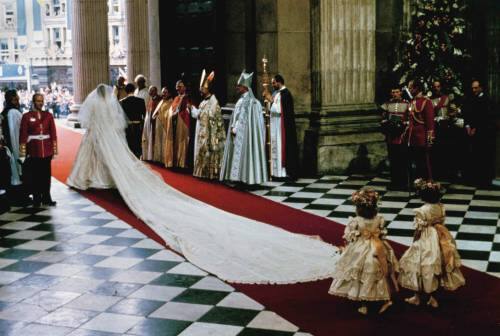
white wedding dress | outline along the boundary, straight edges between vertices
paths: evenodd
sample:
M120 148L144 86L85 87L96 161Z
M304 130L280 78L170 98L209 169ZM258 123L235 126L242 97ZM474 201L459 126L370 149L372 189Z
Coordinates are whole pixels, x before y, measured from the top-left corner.
M68 185L82 189L93 187L107 188L115 185L131 210L165 240L166 244L198 267L227 281L235 283L266 284L286 284L318 280L332 277L334 266L338 257L337 248L324 242L303 235L291 233L267 224L229 213L194 199L172 188L131 153L127 145L124 132L126 121L124 113L112 92L111 87L102 84L87 97L78 114L82 125L87 128L87 133L82 142Z

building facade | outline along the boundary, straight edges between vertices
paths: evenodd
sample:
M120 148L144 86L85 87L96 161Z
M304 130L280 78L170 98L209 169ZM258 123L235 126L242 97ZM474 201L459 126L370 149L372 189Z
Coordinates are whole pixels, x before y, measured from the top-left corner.
M0 76L0 86L15 87L25 87L30 84L34 89L40 87L45 87L53 83L73 89L72 69L72 8L73 0L0 0L0 62L10 69L13 65L25 67L23 74L17 78ZM125 27L125 0L109 0L107 5L108 27L101 33L108 33L109 39L110 77L116 77L120 68L124 70L126 65L127 45Z

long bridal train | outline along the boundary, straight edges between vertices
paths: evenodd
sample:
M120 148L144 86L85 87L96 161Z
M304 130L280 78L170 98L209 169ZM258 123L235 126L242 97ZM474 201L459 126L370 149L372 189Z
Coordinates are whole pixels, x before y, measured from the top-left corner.
M337 248L322 241L286 231L267 224L229 213L194 199L172 188L131 153L128 148L125 137L124 130L127 124L123 111L112 93L111 87L101 84L87 98L81 108L79 115L82 126L87 129L87 133L81 143L77 158L67 184L78 189L86 189L92 187L106 188L116 186L129 208L161 237L174 250L183 255L192 263L202 269L215 275L224 280L235 283L266 284L287 284L311 281L332 277L335 263L338 257Z

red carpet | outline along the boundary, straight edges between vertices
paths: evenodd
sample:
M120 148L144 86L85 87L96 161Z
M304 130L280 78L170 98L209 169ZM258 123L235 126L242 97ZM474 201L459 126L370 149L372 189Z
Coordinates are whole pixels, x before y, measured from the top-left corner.
M440 292L438 296L441 307L434 311L424 306L411 307L401 301L410 293L404 292L395 296L395 304L382 316L378 316L374 312L366 317L357 314L355 303L327 295L330 280L304 284L279 286L233 285L235 287L306 331L318 335L330 336L334 335L399 334L409 335L425 333L429 335L496 335L500 334L500 280L491 276L465 267L463 271L467 281L467 286L453 293ZM170 185L193 197L227 211L271 224L294 232L306 234L318 234L325 240L334 244L340 244L343 226L321 217L288 207L251 194L237 191L220 184L207 182L190 176L172 172L153 165L154 170L158 171ZM91 200L154 239L163 243L161 239L131 213L116 191L93 191L81 192ZM59 136L60 154L53 162L53 176L64 182L69 174L81 139L80 134L58 127ZM405 250L405 246L395 243L391 244L399 255Z

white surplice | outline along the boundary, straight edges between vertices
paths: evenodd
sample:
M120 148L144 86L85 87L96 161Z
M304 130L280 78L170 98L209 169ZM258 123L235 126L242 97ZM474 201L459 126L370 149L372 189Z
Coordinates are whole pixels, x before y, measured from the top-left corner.
M276 177L287 177L286 168L282 164L282 121L281 92L277 91L273 96L273 102L271 106L270 113L271 151L271 170L270 175Z

